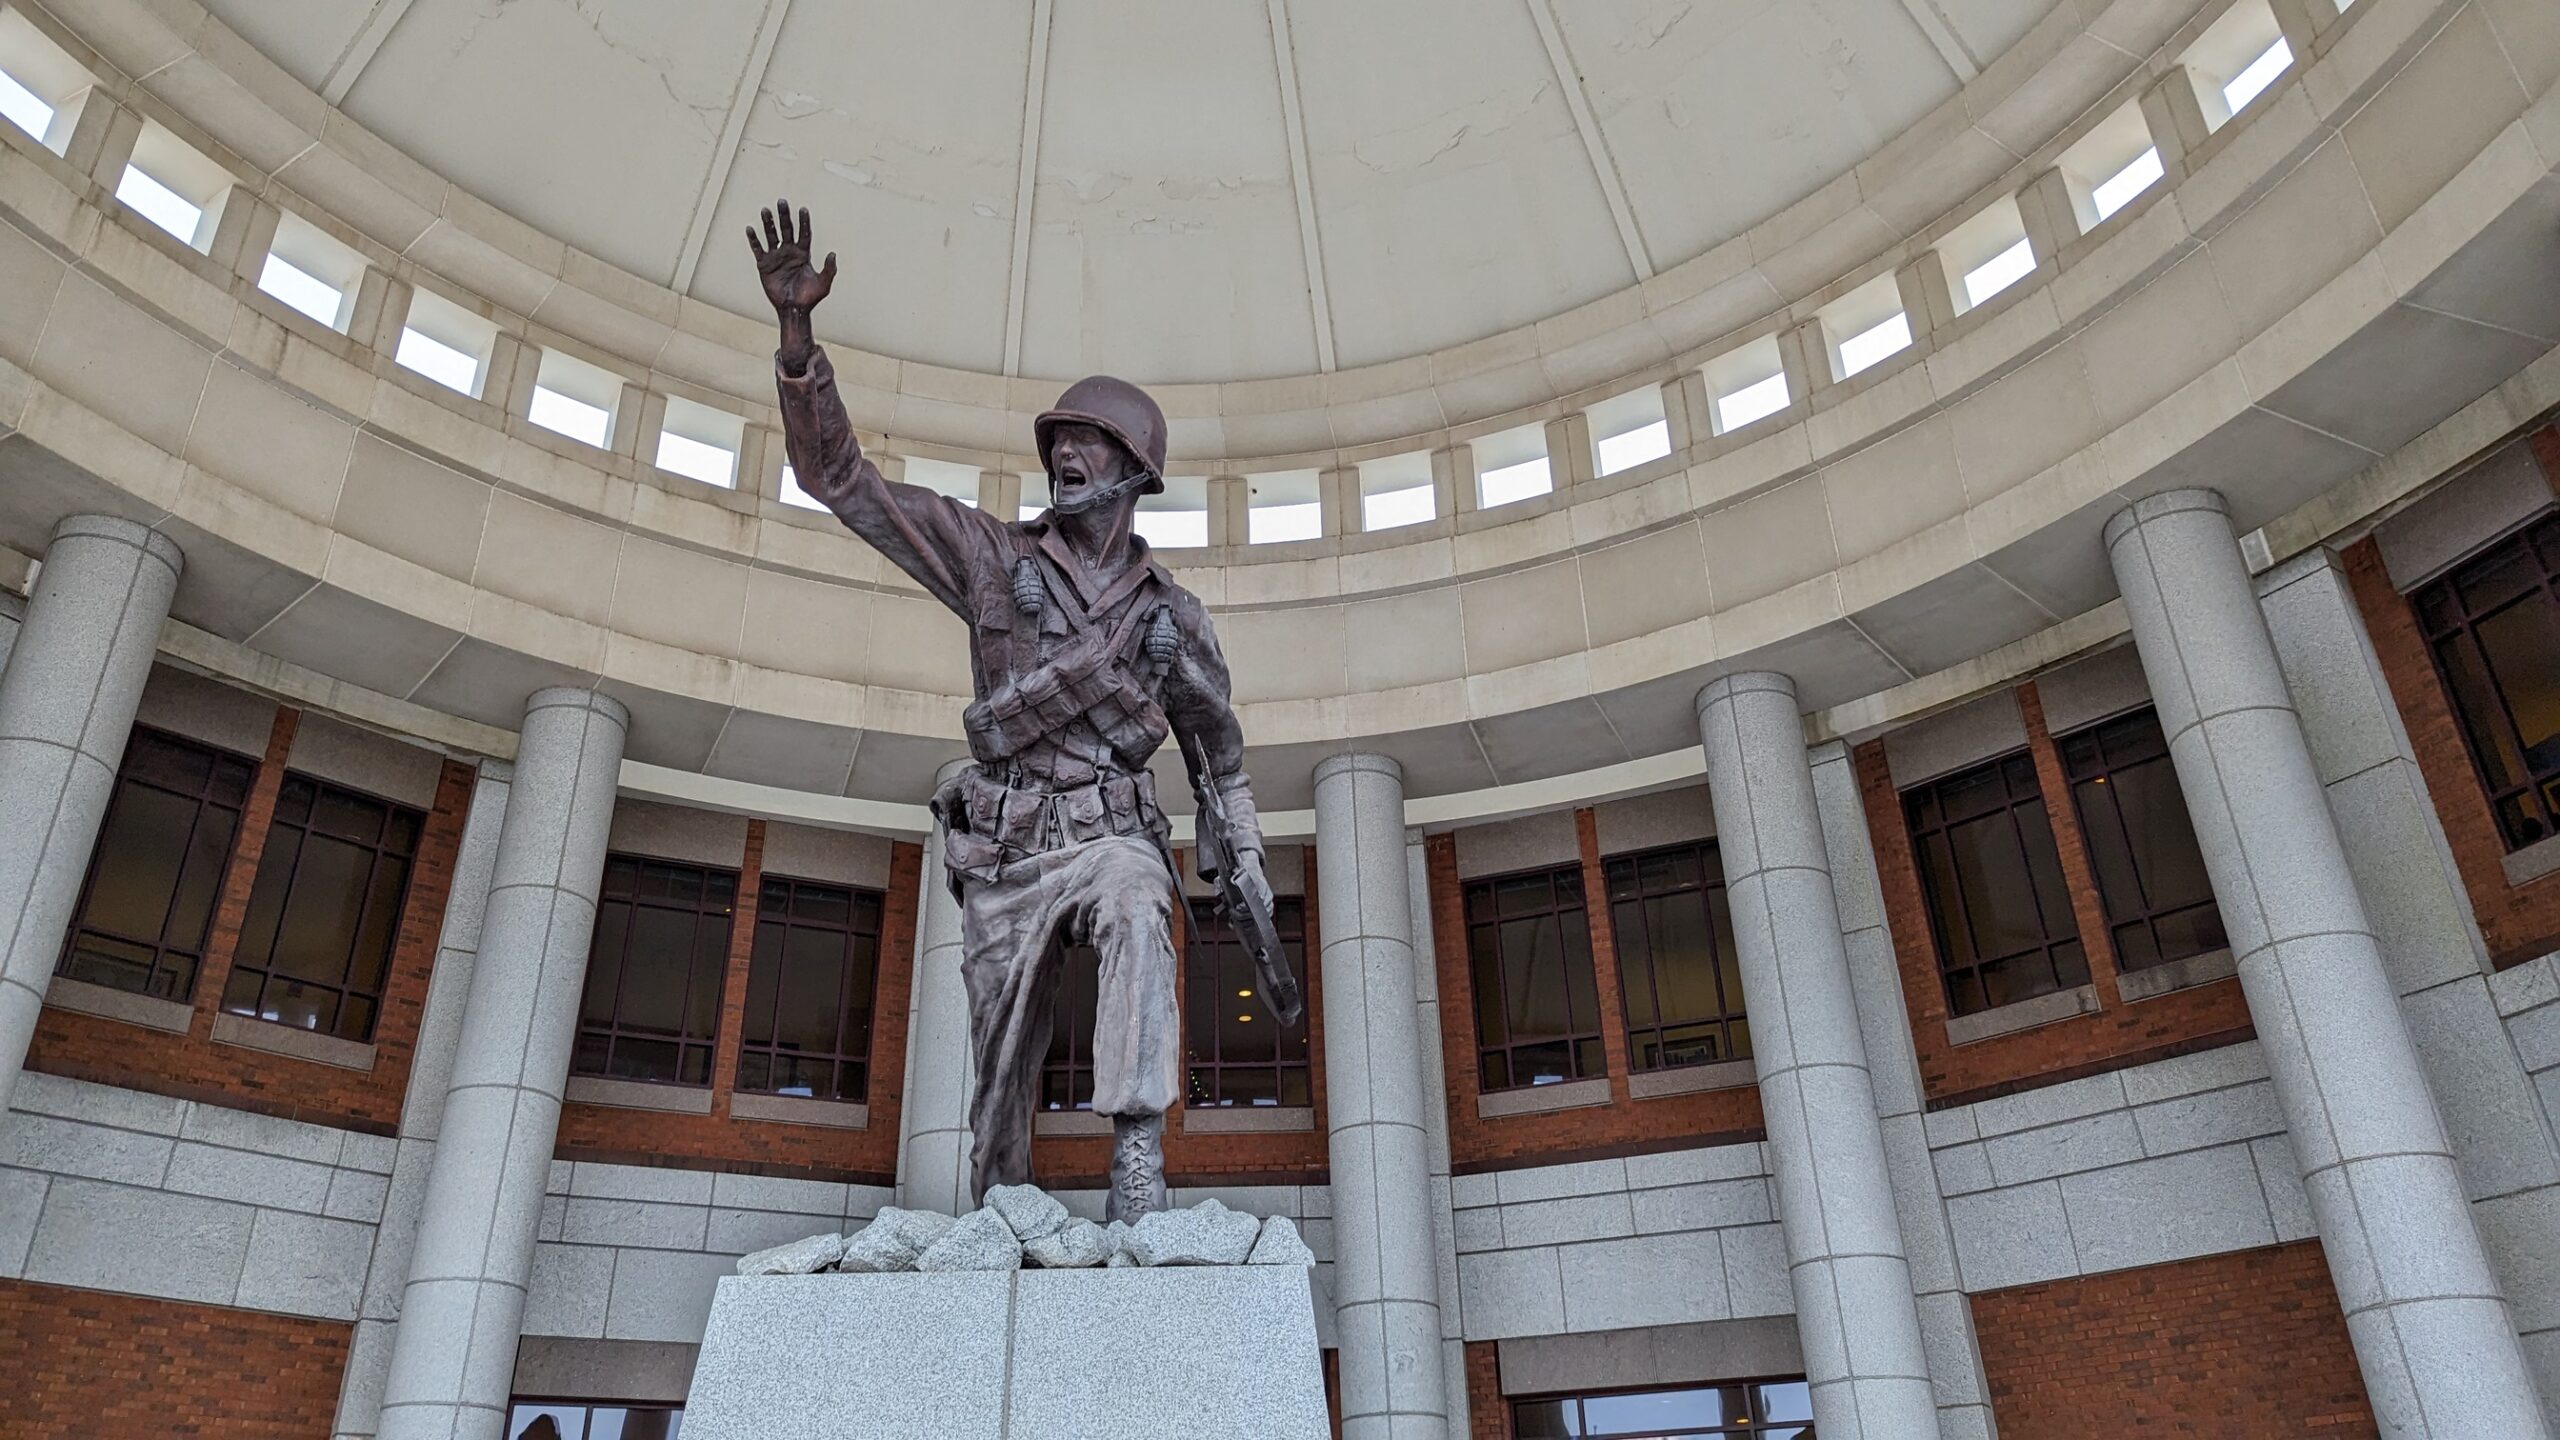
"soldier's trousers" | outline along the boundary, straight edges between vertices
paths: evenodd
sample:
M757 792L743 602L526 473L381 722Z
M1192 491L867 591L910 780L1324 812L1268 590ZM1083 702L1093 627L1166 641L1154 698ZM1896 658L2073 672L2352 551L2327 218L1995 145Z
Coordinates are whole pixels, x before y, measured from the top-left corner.
M1099 955L1098 998L1092 1025L1093 1109L1101 1114L1131 1118L1164 1114L1178 1096L1180 1031L1170 920L1174 882L1160 851L1145 838L1116 836L1092 840L1005 866L991 882L967 882L963 900L963 976L970 1003L975 1089L971 1104L974 1193L981 1197L990 1185L1027 1183L1031 1176L1031 1130L1035 1099L1049 1045L1066 943L1088 942Z

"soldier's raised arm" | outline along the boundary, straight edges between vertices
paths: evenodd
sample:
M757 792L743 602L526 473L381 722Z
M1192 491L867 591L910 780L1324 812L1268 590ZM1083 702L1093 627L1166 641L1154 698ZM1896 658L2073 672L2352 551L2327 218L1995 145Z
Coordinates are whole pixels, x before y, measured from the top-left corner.
M812 311L830 293L837 270L836 255L828 253L822 267L812 264L811 221L805 206L796 215L787 200L762 213L762 235L751 226L747 234L764 289L780 320L781 342L776 355L776 380L787 450L796 483L945 605L968 616L969 573L979 561L1005 550L996 519L923 487L889 482L861 449L837 389L830 360L813 338Z

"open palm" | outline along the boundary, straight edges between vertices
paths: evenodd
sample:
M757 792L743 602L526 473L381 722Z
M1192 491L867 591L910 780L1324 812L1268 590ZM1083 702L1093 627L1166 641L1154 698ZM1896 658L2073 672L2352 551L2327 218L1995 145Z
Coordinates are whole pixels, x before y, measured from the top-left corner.
M829 252L821 268L812 264L812 227L806 207L797 212L797 222L787 198L774 207L762 211L762 236L749 226L747 234L765 292L778 312L809 311L829 295L837 272L836 256Z

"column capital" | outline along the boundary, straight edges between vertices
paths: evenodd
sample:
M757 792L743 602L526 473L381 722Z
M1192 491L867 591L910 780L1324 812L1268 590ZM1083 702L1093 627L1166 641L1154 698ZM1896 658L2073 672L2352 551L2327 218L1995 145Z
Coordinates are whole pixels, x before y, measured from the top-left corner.
M172 537L143 523L117 516L97 513L82 513L64 517L54 526L48 546L67 540L105 540L136 548L165 565L174 574L183 575L185 559L183 549Z
M2119 511L2108 520L2103 532L2103 543L2110 552L2131 529L2170 515L2198 511L2228 515L2228 504L2218 492L2200 486L2167 491L2138 500Z
M1747 694L1772 693L1783 695L1793 702L1797 696L1797 688L1791 677L1782 673L1769 671L1750 671L1723 676L1702 687L1695 698L1695 710L1702 716L1711 708Z
M592 712L627 732L630 724L630 711L621 702L598 691L581 687L563 686L544 688L533 693L526 701L526 715L528 722L537 712L554 709L574 709Z
M1336 776L1348 773L1369 773L1385 775L1401 785L1403 781L1403 771L1400 763L1390 756L1368 752L1345 752L1326 757L1316 765L1313 776L1314 782L1319 785Z

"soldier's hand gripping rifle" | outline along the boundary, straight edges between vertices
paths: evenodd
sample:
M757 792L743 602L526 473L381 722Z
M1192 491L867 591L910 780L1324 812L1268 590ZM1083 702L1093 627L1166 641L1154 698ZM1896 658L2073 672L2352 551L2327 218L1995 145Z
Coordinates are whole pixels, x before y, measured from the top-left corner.
M1261 867L1238 862L1226 807L1197 738L1176 726L1176 733L1198 803L1195 842L1197 867L1203 880L1218 889L1218 909L1254 961L1257 988L1264 1006L1284 1028L1296 1023L1304 1012L1299 982L1291 971L1274 921L1272 896Z

